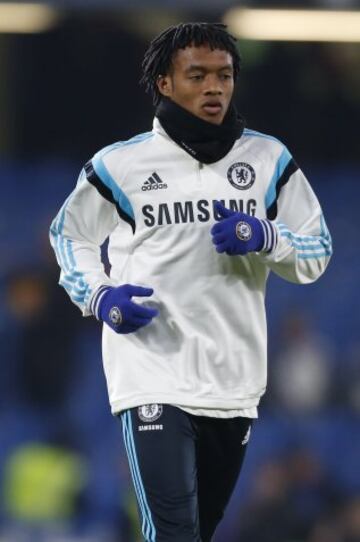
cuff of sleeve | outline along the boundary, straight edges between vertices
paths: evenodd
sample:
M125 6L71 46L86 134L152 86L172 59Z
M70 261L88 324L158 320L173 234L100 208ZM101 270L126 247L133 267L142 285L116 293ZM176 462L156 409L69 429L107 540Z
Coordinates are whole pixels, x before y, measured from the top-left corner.
M105 294L111 287L110 285L101 285L95 292L91 300L90 305L90 309L91 313L95 316L98 321L99 319L99 309L100 303L102 299Z
M264 237L264 244L262 250L263 252L270 253L276 248L278 240L278 235L277 230L274 224L270 220L264 219L260 220L263 229Z

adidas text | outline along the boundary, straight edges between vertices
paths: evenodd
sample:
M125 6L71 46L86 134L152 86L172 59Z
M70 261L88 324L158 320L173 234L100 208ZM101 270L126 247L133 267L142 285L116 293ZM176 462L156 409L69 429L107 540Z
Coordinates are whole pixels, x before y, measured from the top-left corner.
M163 183L161 179L158 174L155 171L144 183L142 187L143 192L144 191L153 190L165 189L168 187L166 183Z

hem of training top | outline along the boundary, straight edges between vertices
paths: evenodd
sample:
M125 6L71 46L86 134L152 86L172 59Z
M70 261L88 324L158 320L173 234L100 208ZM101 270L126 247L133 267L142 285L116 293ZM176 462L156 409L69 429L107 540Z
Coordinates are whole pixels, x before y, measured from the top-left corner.
M175 404L171 405L182 410L190 415L220 419L231 419L239 417L253 419L258 419L258 408L256 407L240 409L228 409L230 410L222 409L203 409L199 407L187 407L180 405Z
M130 398L127 398L110 401L112 415L116 415L121 411L147 404L180 404L185 407L217 409L227 409L231 410L256 407L259 405L260 397L266 392L264 387L258 394L243 399L237 400L211 399L211 401L202 399L191 398L172 394L167 394L157 393L136 395Z

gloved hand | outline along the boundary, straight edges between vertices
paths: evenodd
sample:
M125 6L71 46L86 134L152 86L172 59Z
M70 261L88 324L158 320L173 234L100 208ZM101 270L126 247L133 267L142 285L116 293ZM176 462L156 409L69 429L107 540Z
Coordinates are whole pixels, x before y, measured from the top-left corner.
M272 250L276 234L274 227L270 224L268 220L261 220L241 212L237 212L226 208L221 202L216 201L214 205L216 210L221 217L221 221L215 224L211 230L212 240L216 248L217 252L232 255L244 255L249 252L267 250Z
M100 319L110 326L116 333L121 334L131 333L148 324L153 320L151 319L159 314L157 310L134 303L131 299L132 296L136 296L147 297L153 295L153 289L127 284L117 287L105 286L99 290L92 304L94 308L93 311L96 317Z

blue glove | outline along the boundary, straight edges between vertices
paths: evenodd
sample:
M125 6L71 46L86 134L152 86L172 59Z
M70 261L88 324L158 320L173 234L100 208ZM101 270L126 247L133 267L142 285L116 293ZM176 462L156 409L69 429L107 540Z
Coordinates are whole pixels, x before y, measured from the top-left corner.
M134 303L131 299L132 296L136 296L147 297L153 295L153 289L126 284L118 287L105 286L99 289L91 305L93 312L97 318L103 321L107 324L118 334L125 334L134 332L151 322L153 317L159 315L157 310Z
M276 238L276 231L273 225L267 220L261 220L241 212L237 212L226 208L221 202L217 201L214 204L215 209L221 218L221 221L214 225L211 230L212 240L218 253L225 253L229 255L244 255L250 252L256 252L264 250L269 251L273 248Z

